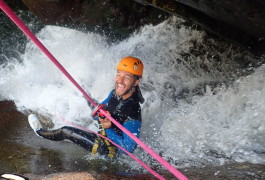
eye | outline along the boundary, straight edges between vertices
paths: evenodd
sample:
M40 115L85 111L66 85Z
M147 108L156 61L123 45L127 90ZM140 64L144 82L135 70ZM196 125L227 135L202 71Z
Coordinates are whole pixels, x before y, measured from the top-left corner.
M126 75L124 78L127 80L131 80L131 77Z

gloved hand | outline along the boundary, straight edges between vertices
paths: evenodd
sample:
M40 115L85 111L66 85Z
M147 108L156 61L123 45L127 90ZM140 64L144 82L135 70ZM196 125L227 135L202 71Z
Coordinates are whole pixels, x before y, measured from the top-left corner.
M112 122L107 118L106 117L103 113L99 112L98 114L99 120L103 128L106 129L110 128L112 124ZM110 115L110 114L107 110L106 112Z

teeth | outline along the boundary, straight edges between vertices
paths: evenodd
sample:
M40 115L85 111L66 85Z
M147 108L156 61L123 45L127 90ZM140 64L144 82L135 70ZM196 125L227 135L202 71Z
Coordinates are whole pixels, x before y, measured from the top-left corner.
M119 89L120 88L123 88L124 86L120 84L118 84Z

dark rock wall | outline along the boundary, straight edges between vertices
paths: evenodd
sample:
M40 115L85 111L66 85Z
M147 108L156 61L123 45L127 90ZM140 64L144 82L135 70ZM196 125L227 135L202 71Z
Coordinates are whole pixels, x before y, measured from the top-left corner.
M30 10L36 14L45 24L53 24L75 28L82 30L91 30L99 32L103 32L108 35L114 36L119 38L123 38L127 36L141 26L145 24L154 23L158 23L164 20L168 17L168 13L162 11L150 6L144 6L141 4L131 0L130 1L118 0L23 0Z
M217 0L176 0L181 3L182 3L202 12L208 16L226 23L238 28L247 33L259 38L265 38L265 10L264 12L265 5L265 1L257 0L221 0L223 1Z
M207 31L213 34L226 39L230 41L238 43L254 51L264 53L265 49L265 0L175 0L5 0L14 6L14 2L23 1L26 6L46 24L50 24L68 27L83 30L95 31L117 39L127 38L128 35L142 26L149 23L156 24L164 20L170 15L174 15L179 16L185 19L189 25L195 24Z
M265 5L265 1L261 0L202 0L166 0L168 1L160 0L135 0L141 3L146 5L150 5L161 9L171 14L177 15L191 22L192 23L201 25L207 31L240 44L250 48L254 51L264 52L265 50Z

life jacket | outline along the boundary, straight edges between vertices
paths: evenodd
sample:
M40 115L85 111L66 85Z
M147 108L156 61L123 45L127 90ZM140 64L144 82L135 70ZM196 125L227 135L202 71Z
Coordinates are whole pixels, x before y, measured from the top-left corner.
M108 97L102 103L102 104L106 104L105 110L106 110L111 113L111 116L121 124L122 124L128 119L132 119L136 120L141 121L141 109L139 103L143 103L144 99L138 86L136 86L136 91L132 96L127 99L123 100L119 97L116 96L114 90L112 90ZM99 136L99 137L95 139L94 145L92 149L92 154L108 154L109 157L114 157L116 151L116 147L112 145L109 141ZM112 124L111 128L119 135L123 134L122 133L122 132L116 125ZM102 127L99 123L100 129L99 133L104 136L106 137L106 133L104 129Z

